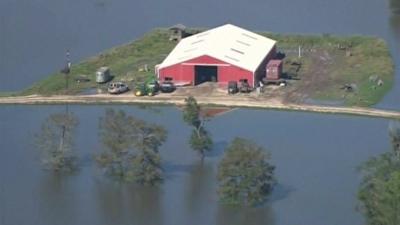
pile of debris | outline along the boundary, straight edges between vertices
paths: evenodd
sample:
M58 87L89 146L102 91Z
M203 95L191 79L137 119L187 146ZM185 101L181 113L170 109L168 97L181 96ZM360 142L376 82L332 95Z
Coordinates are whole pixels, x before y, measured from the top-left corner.
M378 75L374 75L369 77L369 82L374 84L373 87L375 90L376 88L376 86L382 86L384 83L382 79L380 79Z
M345 90L347 92L355 92L359 89L358 88L357 84L353 83L349 84L345 84L339 89Z

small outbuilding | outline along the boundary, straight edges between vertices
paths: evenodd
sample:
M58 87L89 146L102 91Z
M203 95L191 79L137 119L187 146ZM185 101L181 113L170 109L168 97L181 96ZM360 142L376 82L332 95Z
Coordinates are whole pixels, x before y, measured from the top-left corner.
M169 28L170 32L170 41L181 41L186 35L186 27L182 24L177 24Z
M215 82L225 85L230 81L238 81L247 79L251 87L255 87L265 76L267 63L276 56L276 41L231 24L227 24L222 26L196 34L186 38L182 39L162 63L156 66L156 72L159 79L172 78L173 82L188 83L195 85L208 81Z

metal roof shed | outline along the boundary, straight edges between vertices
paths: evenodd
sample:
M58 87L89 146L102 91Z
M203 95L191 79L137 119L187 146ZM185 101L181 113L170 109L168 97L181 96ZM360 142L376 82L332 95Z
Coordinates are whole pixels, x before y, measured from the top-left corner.
M177 81L191 82L192 84L196 84L202 81L209 81L214 80L222 83L226 83L231 80L248 79L251 85L255 86L260 77L265 75L265 66L268 61L275 56L276 48L276 41L257 34L231 24L228 24L182 39L161 64L157 66L157 75L161 80L167 77L171 77Z

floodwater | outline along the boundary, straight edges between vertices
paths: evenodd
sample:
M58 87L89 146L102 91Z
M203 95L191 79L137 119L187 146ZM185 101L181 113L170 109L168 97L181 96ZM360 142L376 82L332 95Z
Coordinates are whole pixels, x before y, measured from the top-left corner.
M389 141L387 135L388 120L382 119L308 113L239 109L212 119L206 126L214 135L215 148L202 165L187 143L189 128L182 123L180 111L172 107L143 108L136 106L110 106L146 120L164 125L169 131L168 141L161 149L166 178L162 185L154 188L116 183L105 178L92 162L92 155L100 149L97 131L98 120L107 106L91 106L73 105L68 108L79 117L80 122L76 136L76 148L82 160L80 173L61 178L42 171L34 144L34 137L44 119L52 113L64 112L65 106L22 106L2 105L0 111L0 225L39 224L44 225L97 224L102 225L117 224L148 225L226 224L249 225L253 224L286 225L292 224L359 225L364 223L363 217L357 210L356 192L360 178L355 168L362 162L389 149ZM396 83L394 88L377 107L400 109L400 0L352 0L323 1L313 0L289 1L256 0L252 1L207 0L199 1L177 0L168 1L94 0L79 1L75 0L0 0L0 91L19 90L63 66L65 49L70 49L74 63L107 48L130 41L154 27L162 27L181 22L189 26L214 26L229 22L251 29L281 32L351 34L366 34L381 37L387 41L396 64ZM235 136L249 137L271 151L279 182L269 201L262 206L253 209L219 205L216 193L216 168L226 146Z
M7 106L0 108L2 157L0 159L1 195L0 202L1 225L26 224L59 225L80 224L138 224L192 225L233 224L243 225L260 224L280 225L293 224L318 224L333 225L338 224L361 225L363 221L362 215L357 212L356 191L360 177L355 168L369 157L381 153L389 148L389 141L387 137L388 120L346 116L289 112L240 109L212 119L206 126L214 135L215 147L202 165L198 156L189 147L187 143L191 129L183 123L181 112L174 107L142 108L135 106L113 106L139 118L160 124L166 127L169 133L168 141L160 148L165 170L165 181L161 186L154 188L115 183L103 176L91 159L93 154L101 149L97 135L98 118L104 114L106 106L70 106L69 110L73 112L79 117L80 123L76 135L76 147L82 161L81 170L76 176L58 177L41 170L38 153L33 145L35 133L39 132L41 123L49 114L64 111L64 106ZM252 209L225 206L218 203L216 177L217 165L227 144L236 136L250 138L262 145L272 153L273 163L277 166L276 175L279 182L270 199L265 205Z
M71 56L74 62L93 55L103 50L132 40L155 27L167 27L173 24L180 23L195 27L212 27L229 22L253 30L258 30L291 33L328 33L344 35L359 34L373 35L385 39L389 45L396 64L397 72L396 77L400 77L400 16L398 0L343 0L331 1L309 0L256 0L252 1L210 0L195 1L183 0L156 1L122 0L87 0L83 1L73 0L0 0L0 85L0 90L16 90L29 86L34 82L61 68L64 64L64 54L68 48L71 52ZM396 86L377 107L400 109L400 80L396 79Z

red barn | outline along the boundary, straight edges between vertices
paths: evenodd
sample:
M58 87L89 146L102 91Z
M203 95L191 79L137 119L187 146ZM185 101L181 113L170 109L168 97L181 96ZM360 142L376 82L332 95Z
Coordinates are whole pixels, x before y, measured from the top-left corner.
M174 82L190 83L196 85L208 81L214 81L222 84L226 84L230 81L238 81L246 78L251 86L256 86L265 77L267 64L270 59L274 58L276 51L276 42L273 40L233 25L227 24L186 38L181 40L173 50L162 63L156 66L156 72L159 79L163 80L167 77L172 78Z

